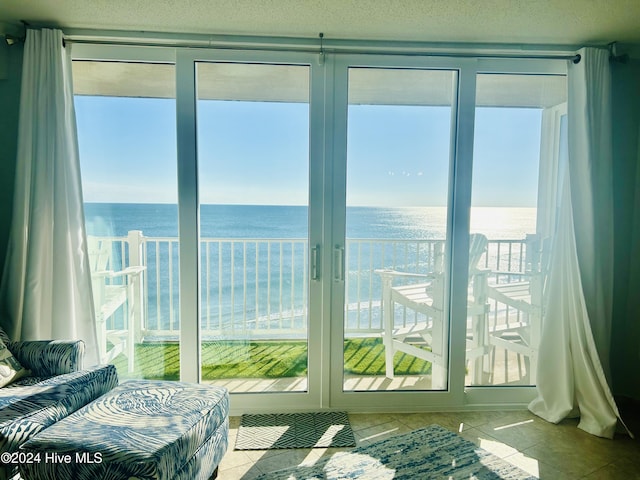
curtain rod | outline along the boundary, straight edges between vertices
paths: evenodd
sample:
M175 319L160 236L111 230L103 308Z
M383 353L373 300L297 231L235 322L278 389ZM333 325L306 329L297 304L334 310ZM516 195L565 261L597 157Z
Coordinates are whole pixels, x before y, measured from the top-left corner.
M401 42L373 40L343 40L327 39L320 33L318 40L310 38L268 37L261 36L162 34L162 38L150 37L145 33L123 31L99 33L93 31L71 30L62 36L67 43L144 47L187 48L243 50L262 50L325 54L329 53L340 54L415 56L432 57L529 59L567 60L577 64L581 58L580 54L570 53L576 47L563 47L557 54L549 53L549 47L539 46L537 54L534 50L536 46L532 45L528 54L521 45L491 44L454 44L414 42Z
M565 55L537 54L473 53L434 51L408 51L382 49L378 50L372 49L325 48L321 51L317 49L305 48L291 48L271 46L209 45L180 45L115 41L103 42L79 40L64 36L63 41L69 44L77 43L82 44L106 45L154 47L193 48L208 49L270 51L325 54L337 54L380 55L426 57L473 58L504 59L530 59L553 60L568 60L575 64L579 63L581 59L581 54Z
M82 30L70 30L68 34L63 32L63 46L68 43L146 47L185 48L286 51L291 52L318 53L323 57L325 53L344 54L412 56L433 57L507 59L566 60L578 65L582 55L565 53L568 48L562 53L524 53L521 46L498 44L453 44L412 42L345 40L326 40L323 33L319 33L319 44L315 39L305 38L223 35L176 34L164 33L162 38L152 38L146 32L114 31L101 32ZM7 44L12 44L16 41L24 41L24 37L13 37L6 35ZM614 41L608 47L613 59L619 58L611 47L616 45ZM24 28L49 28L32 26L28 22L22 21ZM490 53L491 50L501 50L501 52ZM545 51L544 47L540 46L539 51ZM531 51L537 46L532 45Z

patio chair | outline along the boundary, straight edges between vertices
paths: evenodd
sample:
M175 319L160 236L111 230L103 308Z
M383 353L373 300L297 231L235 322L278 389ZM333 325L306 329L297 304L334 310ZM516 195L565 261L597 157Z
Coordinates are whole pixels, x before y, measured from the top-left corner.
M516 353L521 379L522 377L521 356L529 359L528 371L530 384L535 384L543 307L543 293L548 261L548 241L541 242L537 235L527 235L525 241L525 254L524 271L509 272L493 271L487 277L486 294L493 308L491 315L492 320L489 327L489 342L492 346ZM491 365L495 365L495 353Z
M386 378L394 378L393 358L396 352L400 351L432 363L432 389L446 388L448 347L448 323L445 317L445 275L443 265L443 251L436 253L434 272L426 274L409 273L392 270L379 270L375 271L382 277L383 341L385 349ZM476 382L480 381L484 365L484 356L489 353L486 331L486 317L488 306L483 290L487 281L480 278L486 273L476 267L487 248L487 238L481 234L472 234L470 238L469 261L469 276L470 294L468 300L467 313L472 319L468 323L467 358L473 360L471 367ZM424 315L427 320L413 323L404 322L400 326L395 317L397 312L397 305ZM392 286L395 279L419 279L423 282Z
M113 246L111 240L88 236L88 249L92 281L94 304L97 326L98 344L101 363L111 363L119 354L124 353L128 360L128 371L134 371L134 349L137 333L140 329L141 321L141 305L137 305L136 298L141 298L135 291L140 288L141 275L146 267L140 266L132 266L119 271L113 271L112 258L112 250ZM116 312L125 308L121 317L116 319Z

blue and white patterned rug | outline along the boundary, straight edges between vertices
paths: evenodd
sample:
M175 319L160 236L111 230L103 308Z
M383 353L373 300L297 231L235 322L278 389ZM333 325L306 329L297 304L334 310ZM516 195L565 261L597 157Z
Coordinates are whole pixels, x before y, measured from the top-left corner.
M537 478L438 425L431 426L348 451L335 453L330 457L312 466L300 466L277 471L260 476L259 480L318 480L322 479L411 480L441 479L490 480L532 480Z

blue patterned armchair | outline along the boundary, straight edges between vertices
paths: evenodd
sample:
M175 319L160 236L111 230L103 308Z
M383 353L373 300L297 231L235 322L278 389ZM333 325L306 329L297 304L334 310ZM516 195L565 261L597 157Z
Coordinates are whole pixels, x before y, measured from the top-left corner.
M99 397L116 386L118 381L114 365L99 365L83 369L84 342L80 341L28 341L20 342L10 341L4 331L0 330L0 352L5 352L4 364L0 363L0 369L10 369L6 365L16 366L19 371L8 384L0 388L0 453L17 452L20 445L44 429ZM17 458L6 461L9 457L0 455L0 480L19 478Z

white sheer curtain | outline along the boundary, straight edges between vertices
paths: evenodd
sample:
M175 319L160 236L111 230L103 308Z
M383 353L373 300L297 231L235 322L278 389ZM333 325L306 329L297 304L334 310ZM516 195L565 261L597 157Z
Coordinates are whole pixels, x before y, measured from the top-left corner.
M11 338L25 340L50 339L82 339L86 344L86 365L97 363L97 341L85 230L70 58L63 44L60 30L27 30L24 54L21 93L17 159L13 214L9 243L0 291L9 318L4 326Z
M610 438L614 435L619 413L608 384L613 290L613 217L611 85L608 51L600 49L587 48L580 51L582 58L579 64L570 66L568 77L568 133L569 157L562 190L557 234L555 239L547 288L549 292L540 345L537 378L538 397L528 406L531 411L554 424L567 417L580 416L579 428L595 435Z

